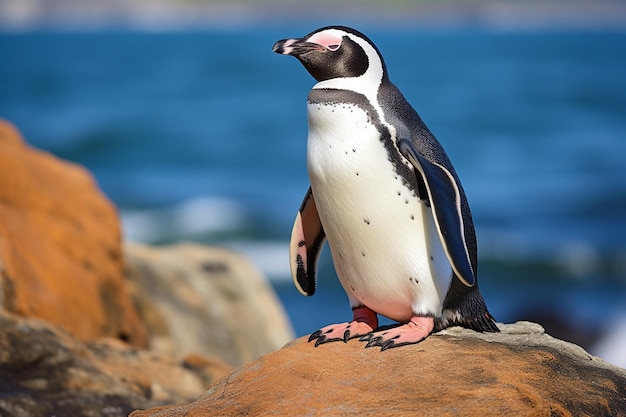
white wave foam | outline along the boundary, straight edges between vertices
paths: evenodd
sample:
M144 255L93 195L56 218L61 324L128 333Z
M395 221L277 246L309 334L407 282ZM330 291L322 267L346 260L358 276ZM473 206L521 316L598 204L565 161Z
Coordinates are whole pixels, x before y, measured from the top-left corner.
M565 237L561 238L553 236L534 236L527 234L491 229L482 229L478 231L479 243L479 254L481 259L489 259L498 261L518 263L528 263L537 262L553 266L566 273L570 277L583 280L597 273L601 273L606 266L617 262L621 258L621 253L617 256L606 253L589 241Z
M626 369L626 313L623 314L609 321L610 325L606 327L610 332L606 335L590 349L591 353L601 358L606 361Z
M291 281L291 276L289 262L289 243L281 241L231 241L223 245L243 254L249 258L268 278L271 282L287 282Z
M193 238L197 235L233 231L244 226L245 216L244 209L236 202L227 198L211 196L203 196L186 201L171 207L157 209L130 211L123 211L121 215L125 239L146 243L155 243L161 241L173 241Z

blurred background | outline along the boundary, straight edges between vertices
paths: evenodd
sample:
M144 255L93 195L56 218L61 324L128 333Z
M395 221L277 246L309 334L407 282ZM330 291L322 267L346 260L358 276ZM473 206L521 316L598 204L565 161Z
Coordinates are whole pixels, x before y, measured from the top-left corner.
M447 150L463 182L474 215L479 243L481 291L498 322L529 320L541 323L550 334L579 344L608 361L626 367L626 79L626 4L622 1L339 1L156 1L0 0L0 117L15 123L30 144L91 169L103 191L118 206L127 240L156 244L190 240L230 247L247 254L271 280L300 336L327 324L352 318L347 299L336 278L328 250L321 259L318 294L307 299L292 286L288 264L288 241L294 216L307 189L305 99L313 80L295 59L272 54L271 47L277 39L302 36L318 27L333 24L352 25L372 38L384 55L392 78Z

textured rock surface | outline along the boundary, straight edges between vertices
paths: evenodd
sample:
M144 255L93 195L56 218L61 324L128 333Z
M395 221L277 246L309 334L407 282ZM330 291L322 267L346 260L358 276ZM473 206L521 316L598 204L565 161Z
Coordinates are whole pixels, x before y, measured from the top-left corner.
M293 337L291 327L274 293L262 275L242 256L223 249L187 244L158 249L137 245L122 249L120 225L115 208L101 193L90 174L83 168L27 146L11 124L0 121L0 417L65 416L126 416L134 409L188 402L198 398L215 380L232 369L225 361L235 364L247 362L280 347Z
M12 125L0 120L0 307L21 316L41 318L62 326L82 340L93 340L102 336L119 338L138 346L145 346L147 341L145 330L133 306L124 281L120 228L115 208L98 189L89 173L83 168L27 146Z
M154 248L136 244L127 245L125 250L129 280L133 283L136 302L149 333L151 349L172 354L179 357L192 353L219 357L233 365L243 364L281 347L293 338L293 331L284 311L273 290L266 280L248 260L239 254L219 248L186 243L158 248Z
M41 320L24 318L0 311L0 416L9 417L64 416L124 417L133 410L162 404L181 403L195 399L217 378L226 373L231 368L222 363L193 356L180 360L164 355L132 347L115 339L109 339L87 344L79 341L62 329L54 327Z
M233 370L196 401L183 406L161 407L131 413L132 417L275 415L317 415L402 416L411 415L434 416L483 415L548 416L626 416L626 371L591 356L578 346L552 338L539 326L529 322L503 326L501 334L481 334L458 328L452 328L431 337L418 345L401 347L382 352L377 349L364 349L361 341L353 340L348 343L331 343L315 348L303 338L255 362Z

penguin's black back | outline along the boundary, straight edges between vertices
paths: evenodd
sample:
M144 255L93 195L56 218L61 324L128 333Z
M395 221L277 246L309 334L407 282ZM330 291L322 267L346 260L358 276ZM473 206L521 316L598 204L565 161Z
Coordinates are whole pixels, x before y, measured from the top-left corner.
M454 318L448 321L440 321L437 325L438 331L453 324L479 331L498 332L499 330L487 308L478 288L478 273L477 244L475 230L467 198L457 174L444 149L416 111L408 102L398 88L387 79L381 84L378 94L378 99L384 114L386 121L396 128L397 140L409 138L414 148L429 161L444 166L454 178L458 186L461 200L461 208L464 220L464 235L472 267L476 281L472 287L465 286L459 278L455 276L451 283L443 305L444 310L448 310L454 313ZM413 172L416 177L421 175L417 172ZM424 179L418 178L418 183Z

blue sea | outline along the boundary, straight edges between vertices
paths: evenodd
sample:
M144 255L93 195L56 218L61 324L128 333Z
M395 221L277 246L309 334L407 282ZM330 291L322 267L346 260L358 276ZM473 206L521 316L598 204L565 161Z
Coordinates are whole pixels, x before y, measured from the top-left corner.
M271 280L300 336L325 325L352 317L347 300L336 279L328 251L321 258L318 294L306 299L292 287L288 265L288 241L294 216L307 189L305 99L313 80L295 59L272 54L271 47L277 39L304 35L317 27L293 23L286 25L194 30L164 33L114 29L85 32L39 31L0 34L0 117L12 121L32 145L89 168L104 192L118 206L127 239L156 245L191 240L230 247L247 254ZM552 334L578 343L607 359L625 366L626 323L626 30L498 30L475 27L418 30L377 26L371 22L359 27L375 41L385 56L390 75L447 150L463 182L474 215L479 244L479 277L483 295L498 321L534 320L543 324Z

